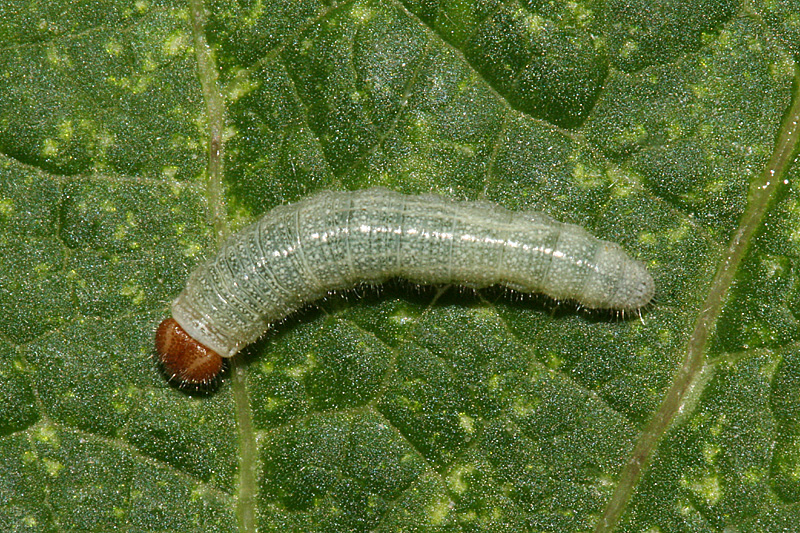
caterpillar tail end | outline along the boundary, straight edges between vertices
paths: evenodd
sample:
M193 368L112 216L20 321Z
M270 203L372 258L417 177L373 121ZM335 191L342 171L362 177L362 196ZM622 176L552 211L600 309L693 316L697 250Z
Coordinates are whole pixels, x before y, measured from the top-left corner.
M192 338L172 317L161 322L156 333L156 348L161 363L168 376L173 380L179 381L182 386L204 386L210 384L221 372L223 364L222 358L218 353Z

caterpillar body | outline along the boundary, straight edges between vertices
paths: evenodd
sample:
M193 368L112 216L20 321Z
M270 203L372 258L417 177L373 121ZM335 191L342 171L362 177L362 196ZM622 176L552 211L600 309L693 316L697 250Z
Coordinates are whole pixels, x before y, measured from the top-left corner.
M168 375L184 383L198 385L212 381L222 368L222 358L230 357L265 333L270 324L334 290L350 289L362 283L380 283L397 276L419 284L460 284L476 288L501 285L523 292L540 292L559 300L573 300L589 308L635 311L650 303L654 293L654 281L641 262L632 260L619 245L593 237L579 226L559 222L539 212L514 212L488 202L460 202L431 194L412 196L378 188L349 192L323 192L296 203L275 208L255 223L230 237L216 256L193 271L184 289L172 303L172 317L161 323L156 334L156 347Z

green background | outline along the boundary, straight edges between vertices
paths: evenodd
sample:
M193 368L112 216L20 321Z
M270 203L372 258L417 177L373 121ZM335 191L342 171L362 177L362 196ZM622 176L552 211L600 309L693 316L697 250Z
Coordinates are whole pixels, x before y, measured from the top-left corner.
M618 531L792 531L800 522L800 315L798 263L800 236L797 166L768 163L792 100L800 48L800 2L793 0L576 1L355 1L338 3L287 0L97 1L92 2L9 0L0 5L0 531L351 531L498 532L602 530L605 508L624 493ZM331 296L284 322L244 353L211 394L191 393L169 385L153 360L153 334L193 267L214 253L220 239L274 207L323 189L356 189L378 185L409 193L434 191L457 199L488 199L517 210L537 209L621 244L654 273L657 299L642 319L601 316L535 297L394 283ZM703 367L689 374L686 402L654 445L638 484L620 476L677 376L716 273L752 196L747 191L769 169L784 180L755 231L720 314L714 315Z

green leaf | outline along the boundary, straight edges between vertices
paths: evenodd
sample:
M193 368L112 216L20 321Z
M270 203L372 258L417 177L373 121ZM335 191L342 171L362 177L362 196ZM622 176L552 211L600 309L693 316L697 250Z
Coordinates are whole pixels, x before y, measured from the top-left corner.
M90 2L10 0L0 4L0 479L0 531L453 531L791 531L800 523L800 280L800 216L795 159L799 117L800 1L740 2L725 0L572 2L427 0L352 2L112 0ZM331 296L274 327L266 337L239 355L216 389L199 394L170 386L153 359L153 332L194 267L213 254L221 239L274 207L324 189L356 189L378 185L409 193L434 191L459 199L487 199L517 210L537 209L621 244L649 267L657 282L657 302L641 317L611 317L501 291L412 286L400 282Z

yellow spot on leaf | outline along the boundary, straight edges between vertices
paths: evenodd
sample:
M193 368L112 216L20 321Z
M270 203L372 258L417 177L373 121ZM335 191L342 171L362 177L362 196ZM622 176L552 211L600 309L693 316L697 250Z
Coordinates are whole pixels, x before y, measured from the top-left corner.
M471 474L475 469L475 467L471 465L460 465L453 469L447 479L450 489L457 494L462 494L469 489L469 483L465 478Z
M58 145L54 139L48 139L50 138L44 140L44 145L42 151L42 155L47 158L54 157L58 154L59 150Z
M56 461L47 458L43 460L46 472L52 477L57 477L64 467L62 464Z
M356 4L351 11L351 16L360 23L364 24L370 21L375 16L376 12L375 10L370 8L366 5L362 5Z
M471 417L464 413L459 413L459 424L462 429L468 434L473 434L475 430L474 427L474 419Z
M190 39L188 35L184 33L177 33L170 36L163 45L162 49L165 55L170 56L175 56L181 54L189 47Z
M705 501L708 505L714 505L719 501L722 496L722 488L718 476L714 475L709 475L693 479L683 479L682 484L696 494L700 498Z
M430 525L436 526L440 526L444 523L453 507L453 503L448 500L442 498L435 501L426 508L426 512L429 519Z
M11 216L14 212L14 205L11 199L0 199L0 215L7 216Z
M119 42L115 41L108 41L105 45L105 49L106 53L113 57L118 57L123 53L123 48Z

